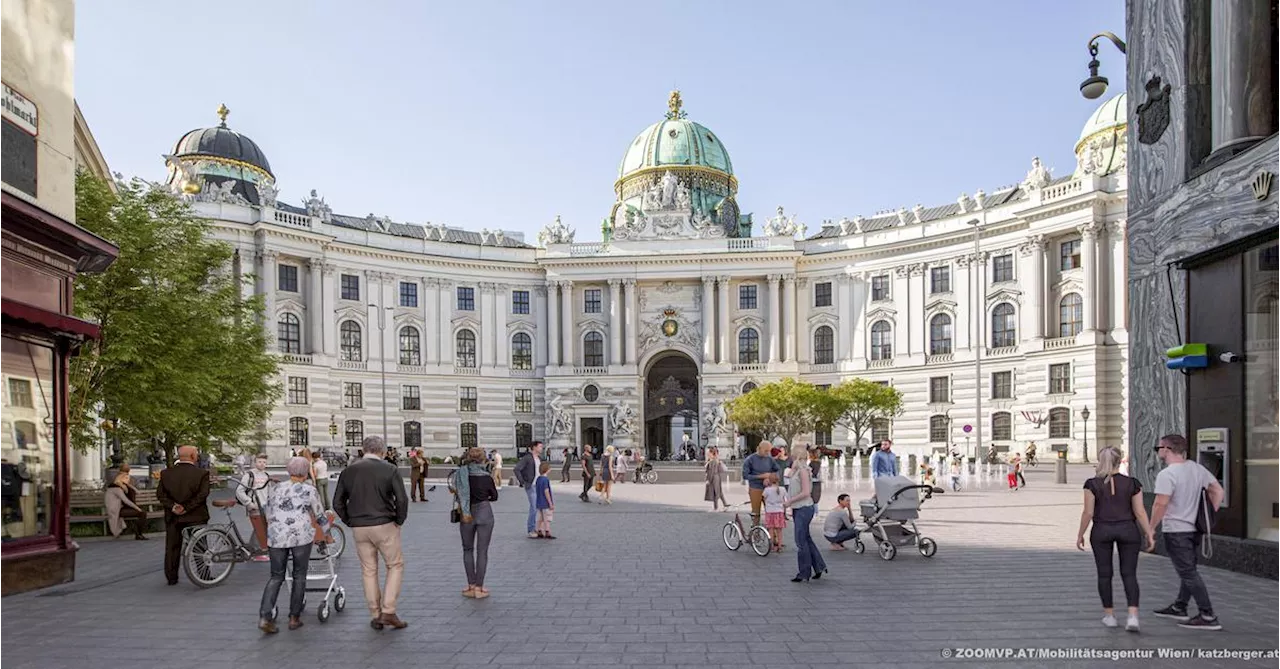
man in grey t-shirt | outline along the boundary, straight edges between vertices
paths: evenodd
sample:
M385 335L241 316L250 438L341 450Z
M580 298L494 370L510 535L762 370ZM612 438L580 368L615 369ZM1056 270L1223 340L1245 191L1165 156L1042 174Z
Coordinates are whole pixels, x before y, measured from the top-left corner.
M1224 494L1222 487L1210 472L1197 462L1187 460L1188 444L1184 436L1173 434L1161 438L1156 448L1158 455L1166 466L1157 476L1154 489L1156 496L1152 511L1151 525L1160 526L1168 555L1181 581L1180 589L1175 601L1171 606L1155 611L1156 615L1180 620L1179 626L1192 629L1221 630L1221 623L1213 612L1207 589L1197 570L1196 553L1200 537L1196 530L1196 516L1199 510L1202 491L1207 491L1209 502L1215 511L1220 507ZM1188 617L1187 604L1193 597L1198 608L1198 616Z

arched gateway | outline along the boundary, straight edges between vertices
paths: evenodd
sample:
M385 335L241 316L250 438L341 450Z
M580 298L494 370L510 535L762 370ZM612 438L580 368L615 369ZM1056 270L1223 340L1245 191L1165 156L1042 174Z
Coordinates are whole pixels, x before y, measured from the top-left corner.
M643 445L648 459L666 459L683 448L685 443L697 449L700 443L699 406L699 368L694 360L681 351L669 350L656 355L648 364L643 378L643 416L644 420Z

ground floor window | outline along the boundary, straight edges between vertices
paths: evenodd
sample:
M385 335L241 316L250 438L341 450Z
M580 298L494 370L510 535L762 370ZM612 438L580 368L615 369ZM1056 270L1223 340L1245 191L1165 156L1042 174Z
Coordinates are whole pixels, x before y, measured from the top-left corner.
M405 449L416 449L421 447L422 433L421 423L415 421L405 422L403 427L404 445Z
M361 448L364 437L363 423L359 420L348 420L345 424L345 439L344 443L347 448Z
M891 438L890 435L890 421L887 419L874 419L871 425L871 445L875 445Z
M478 433L476 424L468 422L460 424L460 446L463 448L472 448L478 446Z
M309 424L308 419L301 417L292 417L289 421L289 446L299 448L308 446L309 438Z
M4 414L13 427L0 434L0 479L3 485L2 509L3 541L50 534L53 516L56 484L55 472L60 463L54 438L53 419L50 410L59 406L61 398L56 384L58 361L55 351L44 344L4 335L0 367L6 380L3 386L9 390Z
M517 450L526 448L533 442L533 426L528 423L518 423L515 427L515 441L514 445Z
M1277 344L1280 333L1279 309L1277 303L1280 287L1278 272L1277 242L1273 240L1246 251L1243 264L1245 319L1243 324L1244 336L1245 393L1244 412L1245 434L1245 518L1247 539L1280 540L1275 510L1278 497L1277 464L1280 460L1280 417L1277 410L1280 403Z

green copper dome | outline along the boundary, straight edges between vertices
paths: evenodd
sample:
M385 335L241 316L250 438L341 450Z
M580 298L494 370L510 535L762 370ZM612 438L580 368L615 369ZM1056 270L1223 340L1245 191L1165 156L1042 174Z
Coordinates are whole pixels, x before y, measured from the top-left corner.
M1125 93L1121 93L1101 104L1098 108L1089 118L1082 130L1076 146L1077 152L1087 140L1096 135L1117 128L1124 129L1127 124L1127 97Z
M671 95L667 117L642 131L629 146L620 165L619 179L642 170L673 166L703 167L729 174L733 174L731 160L723 144L709 129L684 117L678 92Z

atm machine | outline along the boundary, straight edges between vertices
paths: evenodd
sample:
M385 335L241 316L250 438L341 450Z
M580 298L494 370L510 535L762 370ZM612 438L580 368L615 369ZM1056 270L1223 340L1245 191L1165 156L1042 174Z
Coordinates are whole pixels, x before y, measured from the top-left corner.
M1231 498L1229 483L1230 458L1229 453L1229 428L1199 428L1195 435L1195 443L1196 461L1207 469L1221 485L1223 492L1222 508L1226 508Z

